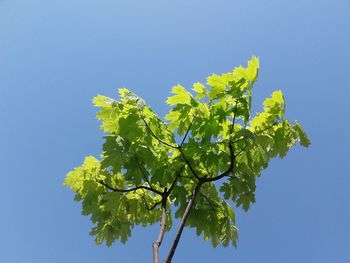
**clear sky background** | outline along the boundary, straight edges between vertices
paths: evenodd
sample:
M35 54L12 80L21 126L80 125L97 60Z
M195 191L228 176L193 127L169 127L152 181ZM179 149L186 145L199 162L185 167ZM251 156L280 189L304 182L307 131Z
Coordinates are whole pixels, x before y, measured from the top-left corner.
M80 164L86 155L100 155L103 135L95 118L96 109L91 104L93 96L100 94L116 97L118 87L127 87L145 99L159 115L164 116L168 108L164 103L172 86L181 83L187 87L213 73L224 73L247 61L253 55L260 56L261 68L254 92L254 109L260 109L262 100L276 89L283 89L287 102L287 117L293 120L298 119L313 140L310 149L295 148L282 160L274 160L258 181L257 200L248 213L237 210L237 224L240 230L238 248L212 248L209 243L197 237L192 229L186 229L173 262L190 262L189 257L196 257L195 262L313 263L350 263L350 171L349 109L350 99L349 83L350 67L350 0L344 0L214 0L29 0L0 0L0 212L0 263L151 262L151 244L157 235L158 227L136 228L127 246L116 243L110 248L95 245L93 238L88 235L91 225L89 218L80 215L80 204L73 201L73 193L61 185L65 174ZM165 241L160 249L163 259L170 244ZM173 232L164 238L172 241Z

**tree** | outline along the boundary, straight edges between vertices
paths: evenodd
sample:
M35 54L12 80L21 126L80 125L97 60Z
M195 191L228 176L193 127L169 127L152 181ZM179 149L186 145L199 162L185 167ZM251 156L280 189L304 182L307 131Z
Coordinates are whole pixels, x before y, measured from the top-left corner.
M237 245L237 231L233 204L247 211L255 200L256 179L268 165L270 159L278 156L282 159L291 147L298 142L306 148L311 142L297 121L293 124L284 118L285 102L282 92L278 90L263 102L263 111L251 116L251 105L252 87L258 76L259 61L257 57L252 57L247 67L237 67L233 71L220 76L215 74L208 77L206 85L198 82L193 85L193 94L180 85L171 88L173 95L166 101L172 108L163 120L155 114L145 101L125 88L119 90L120 101L99 95L94 98L94 105L101 108L96 117L102 122L101 129L105 132L102 156L98 159L91 156L86 157L82 165L67 174L64 183L76 193L75 200L82 202L82 215L91 215L91 220L95 225L90 234L95 236L97 244L106 243L108 247L116 240L125 243L130 236L132 228L136 225L144 226L160 222L159 236L153 244L153 262L159 262L158 250L161 245L165 232L171 228L173 217L182 219L165 262L171 262L183 230L185 226L195 228L197 234L209 239L214 247L218 245Z

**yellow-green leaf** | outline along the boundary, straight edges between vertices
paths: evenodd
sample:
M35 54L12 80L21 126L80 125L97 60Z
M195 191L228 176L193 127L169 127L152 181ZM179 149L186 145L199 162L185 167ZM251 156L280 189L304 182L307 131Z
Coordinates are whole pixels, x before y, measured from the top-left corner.
M259 66L259 61L258 57L254 56L248 61L248 67L245 67L247 68L241 66L235 69L235 73L237 73L239 74L247 80L251 82L255 82L257 78L258 74Z
M181 104L185 104L190 105L191 100L191 96L182 85L177 85L172 88L172 93L175 94L175 95L168 98L166 102L167 104L172 105Z
M204 98L206 95L206 90L205 86L201 83L199 82L195 82L197 83L193 84L193 89L197 94L196 98L200 99Z

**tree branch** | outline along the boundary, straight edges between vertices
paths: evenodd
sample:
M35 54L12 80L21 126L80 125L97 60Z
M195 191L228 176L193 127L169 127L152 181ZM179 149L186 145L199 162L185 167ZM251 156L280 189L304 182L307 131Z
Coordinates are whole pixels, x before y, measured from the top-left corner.
M162 204L162 212L160 229L157 240L153 243L152 248L153 246L153 263L159 263L159 254L158 252L163 240L166 226L166 199L163 198L161 202Z
M180 147L182 147L182 146L185 141L187 136L194 121L197 115L197 110L196 113L195 113L193 118L188 128L187 129L187 130L183 138L181 144L180 142Z
M230 129L230 136L232 134L234 127L236 116L238 102L236 99L234 114L232 122Z
M227 157L231 158L231 157L226 151L222 150L220 151L223 152Z
M147 130L152 137L153 137L161 143L169 147L174 149L178 149L178 146L175 146L168 143L164 141L157 136L155 134L149 126L148 124L143 117L141 117L147 129Z
M234 154L234 151L233 146L234 142L230 141L229 142L229 148L230 154L228 155L225 151L224 153L230 157L230 165L228 169L221 174L217 176L210 178L202 178L203 182L211 182L219 180L226 176L230 176L229 175L232 171L233 173L235 162L236 157L241 154L241 152L245 150L249 144L247 142L245 145L237 154Z
M161 226L159 234L157 239L153 244L153 263L158 263L159 261L159 255L158 251L163 239L166 226L166 205L167 199L176 184L179 177L185 166L185 164L176 174L175 178L169 189L165 188L163 193L161 202L162 206L162 211Z
M159 201L155 203L150 207L149 206L148 211L150 211L157 207L158 205L162 203L162 199L161 201Z
M230 165L228 169L226 171L219 175L211 178L207 178L203 179L205 183L206 182L211 182L219 180L226 176L227 176L232 172L233 172L235 161L235 157L233 146L233 144L230 140L228 147L229 145L230 157Z
M218 212L220 212L214 207L217 206L218 208L218 205L214 204L207 196L200 191L199 194L206 200L208 204L211 208L213 211Z
M168 190L166 188L164 192L164 193L166 196L167 198L169 195L172 191L177 182L178 178L180 177L183 170L185 166L183 166L177 173L173 182Z
M196 179L200 180L200 178L194 170L194 169L189 162L184 153L182 147L178 147L179 151L180 151L181 155L183 158L185 162Z
M267 130L268 130L276 125L280 124L281 123L283 122L274 122L274 123L267 127L257 132L256 133L256 134L260 134Z
M165 261L165 263L171 263L173 257L177 247L179 241L181 236L188 217L191 210L202 185L202 184L200 181L196 186L194 191L192 194L191 198L188 203L186 207L185 211L182 217L180 225L175 237L169 253Z
M151 211L155 208L160 204L161 204L162 200L155 203L150 207L148 206L147 201L145 197L145 195L142 195L136 192L142 199L144 202L145 208L149 211Z
M234 154L233 148L233 144L237 142L245 139L246 138L242 138L234 141L229 141L229 145L230 155L229 155L231 158L230 166L225 172L215 177L202 179L205 181L203 182L211 182L219 180L226 176L229 176L230 172L233 172L234 166L234 164L236 157L240 155L249 145L247 142L244 147L236 154ZM257 134L259 134L267 130L280 123L282 122L276 122L266 128L256 133Z
M135 191L141 189L143 189L148 190L157 194L162 195L163 193L157 190L150 187L144 186L138 186L133 188L125 189L119 189L112 187L106 183L102 180L97 180L97 182L104 186L108 189L114 192L118 192L125 193Z
M244 147L237 153L235 157L239 156L248 146L250 144L246 143Z
M274 123L267 127L261 130L254 133L254 135L257 135L262 133L281 123L284 123L282 122L274 122ZM240 141L245 140L245 137L244 137L237 139L231 142L234 144ZM228 141L230 140L222 140L217 142L219 144L223 144L227 142Z
M137 155L136 154L135 152L135 159L140 171L141 171L143 177L145 181L146 181L150 188L154 189L154 187L153 187L148 179L147 175L146 175L144 170L142 168L144 167L142 167Z

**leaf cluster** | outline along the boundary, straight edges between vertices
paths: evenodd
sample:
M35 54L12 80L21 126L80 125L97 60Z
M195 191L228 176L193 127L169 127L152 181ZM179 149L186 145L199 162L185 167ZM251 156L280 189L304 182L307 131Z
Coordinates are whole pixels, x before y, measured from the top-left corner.
M173 217L181 218L197 185L201 185L199 194L186 223L187 226L195 228L197 233L212 242L213 246L221 245L226 246L230 243L235 246L237 241L237 231L232 203L247 211L255 200L256 179L267 166L271 158L278 157L283 158L292 146L298 142L305 147L309 146L310 141L300 124L285 119L285 101L281 91L276 91L263 102L263 110L251 116L251 104L252 88L258 77L259 59L253 56L246 67L240 66L225 74L209 76L205 84L196 82L191 91L180 85L172 87L172 95L165 102L172 107L164 120L155 114L149 106L139 96L124 88L119 90L120 99L116 100L100 95L94 98L94 105L100 108L97 117L101 122L101 129L105 132L103 150L99 159L91 156L87 157L81 166L68 173L64 183L76 193L76 200L82 202L82 213L90 216L95 226L91 232L99 244L105 241L108 246L116 240L126 242L134 225L148 225L161 221L161 207L167 207L167 229L171 229ZM182 138L178 142L174 138Z

